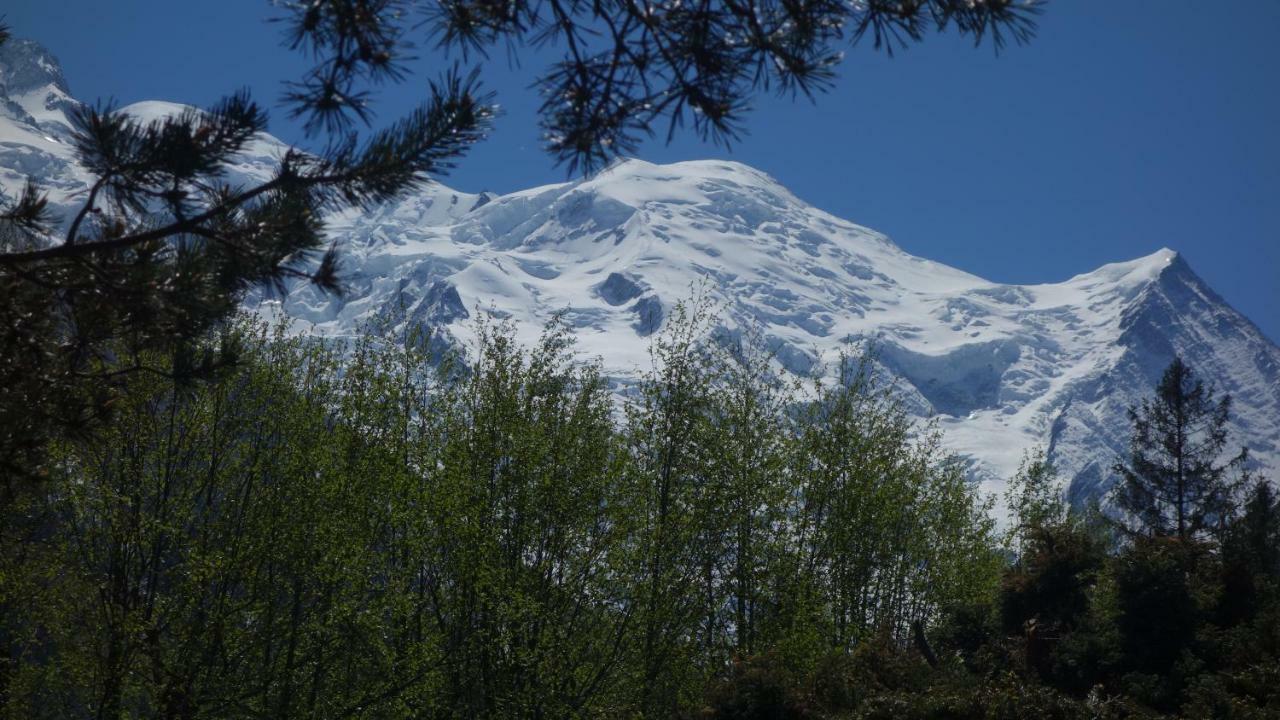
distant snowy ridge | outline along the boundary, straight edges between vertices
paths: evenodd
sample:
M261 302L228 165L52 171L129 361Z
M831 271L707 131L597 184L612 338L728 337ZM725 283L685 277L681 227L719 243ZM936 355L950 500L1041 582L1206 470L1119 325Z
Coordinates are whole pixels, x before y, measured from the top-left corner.
M973 473L995 491L1033 445L1046 446L1078 500L1098 494L1110 482L1109 466L1127 449L1127 406L1148 395L1176 351L1236 400L1237 435L1267 467L1276 467L1280 403L1280 350L1204 285L1175 252L1164 249L1134 261L1111 264L1060 283L1024 286L997 284L902 251L886 237L808 206L763 173L733 162L689 162L660 166L629 159L585 180L531 189L485 201L435 185L431 192L366 216L342 218L334 232L344 240L350 295L340 300L303 287L288 297L280 309L303 329L334 336L348 335L374 315L399 313L466 346L473 340L467 319L479 308L511 319L530 342L547 319L559 312L574 329L583 355L601 358L608 375L634 379L647 364L650 337L672 306L701 286L724 313L724 329L759 328L783 365L796 372L810 372L851 338L873 340L884 368L896 375L911 410L920 417L936 416L952 449L971 460Z
M363 214L350 212L331 218L331 235L341 243L347 292L341 299L299 286L280 303L252 296L246 304L266 314L285 313L297 331L337 337L354 334L364 321L383 315L432 328L441 342L467 346L474 340L471 319L477 311L512 319L522 337L531 341L555 313L573 326L582 354L600 359L607 374L625 383L647 366L650 336L663 325L673 305L700 287L723 312L723 330L759 329L785 368L810 373L851 338L873 340L883 369L895 376L912 413L938 419L950 448L969 460L972 475L996 492L1030 447L1045 446L1075 500L1098 495L1111 483L1109 466L1127 450L1126 408L1149 394L1175 353L1234 399L1235 440L1249 446L1257 465L1273 476L1280 465L1280 349L1204 284L1178 254L1167 249L1048 285L1002 285L904 252L883 235L805 204L768 175L735 162L703 161L658 165L628 159L586 179L501 195L461 193L435 183L421 193ZM18 43L0 53L0 192L14 192L29 175L55 189L58 203L72 207L86 180L68 151L65 113L74 103L53 60L35 45ZM266 178L285 145L265 135L239 161L231 174L243 183ZM146 119L183 109L168 103L140 103L123 110Z

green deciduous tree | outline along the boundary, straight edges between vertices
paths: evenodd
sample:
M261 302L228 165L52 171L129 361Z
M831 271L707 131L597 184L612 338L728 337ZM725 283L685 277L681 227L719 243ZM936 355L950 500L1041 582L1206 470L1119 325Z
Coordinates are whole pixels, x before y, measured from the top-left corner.
M800 602L809 602L826 647L845 651L881 632L904 639L912 623L931 623L943 602L970 599L988 589L998 569L987 505L976 494L959 465L939 448L939 435L930 428L918 429L892 395L892 389L875 382L870 357L842 356L835 380L818 388L818 398L808 406L801 420L796 473L802 502L796 513L800 574L792 584Z
M708 593L708 615L719 614L726 647L742 658L776 647L785 634L786 579L795 559L786 529L791 524L796 480L787 470L797 449L790 412L797 401L797 380L778 373L766 343L756 332L734 339L722 338L721 383L713 397L712 421L717 432L707 475L724 492L721 555L712 562L712 575L720 580L720 593Z
M713 385L718 360L704 338L711 321L704 301L692 306L680 305L673 309L668 323L651 345L653 367L626 408L625 435L632 464L623 488L623 501L634 521L632 579L640 603L635 641L634 693L648 713L658 717L674 713L707 671L704 660L716 654L721 615L715 606L720 588L713 573L727 525L723 512L727 499L723 483L713 481L709 472L718 449L715 444Z
M429 615L444 642L442 653L450 659L440 711L452 717L570 717L589 712L620 711L619 671L639 610L624 564L631 557L626 540L632 524L617 496L627 462L613 427L611 396L596 367L573 365L566 330L554 324L532 350L516 346L509 327L482 328L476 361L466 380L445 390L436 406L440 435L422 447L435 454L424 457L423 475L430 479L433 496L426 504L434 544L420 549L433 600Z
M54 443L47 482L9 504L7 533L20 541L0 558L0 717L340 718L345 717L672 717L696 708L722 680L731 694L768 664L790 683L872 645L887 657L954 600L970 601L991 587L995 540L985 506L930 433L918 437L899 406L861 368L807 396L772 363L766 347L707 338L681 308L655 344L656 371L633 389L624 413L596 366L576 360L567 331L554 323L533 347L520 347L510 326L479 320L472 362L434 367L430 343L418 336L370 334L344 349L237 327L242 360L200 384L176 383L164 354L140 356L161 372L127 374L115 420L101 433Z
M1025 553L1031 540L1031 536L1037 529L1061 523L1067 519L1068 507L1058 486L1056 468L1048 461L1043 448L1037 448L1024 456L1017 472L1007 485L1004 498L1010 519L1009 544L1014 552L1020 555Z
M59 443L47 494L21 495L12 514L27 537L21 552L4 555L4 655L0 717L405 717L424 713L456 717L567 716L619 706L618 672L632 615L632 597L619 566L626 523L613 516L619 461L607 387L593 368L569 365L564 332L552 331L533 350L518 349L504 331L485 336L473 371L443 380L431 370L426 352L367 337L349 355L301 341L248 336L241 365L214 381L185 389L160 375L136 375L111 430L93 440Z

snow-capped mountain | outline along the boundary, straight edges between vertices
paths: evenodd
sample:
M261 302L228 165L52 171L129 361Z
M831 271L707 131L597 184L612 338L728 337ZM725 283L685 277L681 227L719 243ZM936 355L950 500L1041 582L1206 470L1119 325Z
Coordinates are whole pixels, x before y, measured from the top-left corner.
M721 311L725 329L757 328L783 365L796 372L812 372L851 338L873 340L884 368L895 375L914 414L937 417L952 449L970 459L975 476L997 485L1014 472L1027 448L1044 445L1079 500L1107 487L1110 466L1126 449L1130 429L1125 409L1149 394L1176 352L1235 399L1236 437L1270 468L1280 455L1280 350L1204 284L1178 254L1167 249L1049 285L1003 285L906 253L882 235L813 208L761 172L733 162L688 162L662 166L630 159L591 178L494 197L463 194L437 185L429 192L367 215L339 218L333 230L345 242L350 293L340 300L303 287L284 300L281 310L304 326L326 335L345 335L376 314L400 314L465 344L471 341L470 315L480 310L511 318L530 342L550 316L559 312L574 329L583 354L602 359L608 375L632 378L647 366L650 337L673 305L701 289Z
M28 40L12 39L0 47L0 192L11 197L20 192L28 177L37 178L49 196L52 209L63 217L76 206L72 195L86 186L88 176L76 165L72 144L72 134L69 116L79 104L71 95L57 60L38 44Z
M1178 353L1221 391L1233 394L1235 435L1269 473L1280 467L1280 350L1201 281L1177 252L1163 250L1049 285L1003 285L909 254L880 234L809 206L765 174L737 163L705 161L658 165L632 160L618 163L591 178L501 195L459 193L441 185L368 213L349 212L331 219L331 232L342 246L348 291L341 299L301 286L280 302L251 297L248 306L291 317L296 329L328 336L350 335L365 321L384 314L433 328L442 341L469 344L477 311L511 319L530 341L557 312L574 328L582 354L601 359L607 373L623 383L647 366L649 341L674 305L699 290L719 307L725 330L757 329L790 371L813 372L851 338L874 340L883 368L895 377L913 414L938 417L950 447L970 461L973 474L994 490L1015 471L1026 449L1045 445L1075 500L1097 495L1110 483L1109 465L1125 451L1129 430L1125 408L1149 394L1171 358ZM85 182L69 151L66 113L74 104L53 58L33 44L13 43L0 50L0 192L14 192L29 175L55 190L59 204L71 206ZM233 170L246 181L266 177L285 145L265 136ZM176 111L181 106L145 102L122 110L145 118Z

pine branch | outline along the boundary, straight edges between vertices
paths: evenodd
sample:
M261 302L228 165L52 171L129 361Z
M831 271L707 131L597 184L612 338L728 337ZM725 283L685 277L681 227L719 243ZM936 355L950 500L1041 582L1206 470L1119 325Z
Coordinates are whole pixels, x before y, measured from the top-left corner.
M7 224L21 231L31 234L48 234L52 219L46 195L42 193L34 180L28 178L19 197L7 206L0 207L0 223Z

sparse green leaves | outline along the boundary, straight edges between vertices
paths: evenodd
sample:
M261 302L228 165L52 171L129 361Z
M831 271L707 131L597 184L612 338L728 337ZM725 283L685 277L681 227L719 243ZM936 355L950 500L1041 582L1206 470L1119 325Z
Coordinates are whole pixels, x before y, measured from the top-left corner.
M345 349L243 327L182 356L120 352L135 363L113 421L103 433L60 444L44 494L25 496L11 530L48 538L4 559L7 585L5 626L24 660L12 674L12 709L141 716L158 707L180 708L196 717L572 717L669 716L697 712L705 692L753 657L769 656L798 677L879 646L902 654L913 622L930 629L944 606L972 605L992 594L997 560L988 509L930 429L913 426L861 353L842 358L835 382L804 383L780 371L766 343L750 333L706 335L715 314L674 307L671 324L654 341L655 371L634 389L624 418L599 368L576 357L568 328L554 321L533 346L521 346L511 325L480 318L467 371L434 368L428 346L375 328ZM222 370L205 383L181 383L201 365Z
M1015 476L1009 480L1004 499L1010 520L1009 537L1015 551L1022 552L1033 530L1062 522L1066 519L1068 509L1057 482L1056 470L1047 458L1043 448L1036 448L1025 455Z

